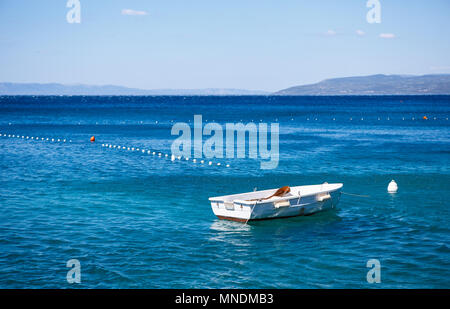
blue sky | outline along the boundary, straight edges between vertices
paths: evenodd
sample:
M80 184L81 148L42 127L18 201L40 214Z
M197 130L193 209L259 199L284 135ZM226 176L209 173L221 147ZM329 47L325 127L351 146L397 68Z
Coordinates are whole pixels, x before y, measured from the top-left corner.
M81 0L81 24L69 24L66 20L66 0L0 0L0 82L54 82L70 84L77 83L102 85L111 84L148 89L173 88L237 88L273 91L300 84L311 83L333 77L376 74L421 74L450 73L450 0L419 1L381 0L381 24L369 24L366 20L366 0L326 1L283 1L247 0L207 1ZM141 11L143 15L123 14L123 10Z

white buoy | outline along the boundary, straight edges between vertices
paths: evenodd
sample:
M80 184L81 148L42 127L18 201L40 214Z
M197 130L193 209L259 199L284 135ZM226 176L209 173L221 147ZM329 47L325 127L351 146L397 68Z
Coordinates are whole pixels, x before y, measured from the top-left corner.
M397 183L393 180L391 180L391 182L389 184L387 189L389 193L396 193L398 189L398 187Z
M175 159L175 157L172 153L171 157L171 161L174 161Z

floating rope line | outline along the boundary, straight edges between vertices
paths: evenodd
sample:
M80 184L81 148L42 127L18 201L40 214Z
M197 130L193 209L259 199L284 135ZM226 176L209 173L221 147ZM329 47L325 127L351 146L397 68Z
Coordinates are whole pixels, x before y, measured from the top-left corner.
M394 121L398 120L405 121L411 120L412 121L432 121L430 120L439 121L448 121L450 117L441 117L443 118L435 117L425 117L427 116L419 117L407 117L403 116L399 118L385 117L376 117L372 118L364 117L354 117L342 118L340 119L335 117L329 118L323 119L325 118L311 117L307 116L304 118L295 118L297 119L292 118L286 119L287 122L297 120L315 121L323 120L328 121L328 120L333 121L353 121L351 122L360 121L370 121L374 120L381 121L385 120L386 121ZM276 117L275 122L277 122L280 120ZM251 122L255 122L252 119ZM270 119L266 121L271 121ZM239 121L242 122L242 120Z
M355 194L344 192L341 191L342 194L346 195L359 197L370 198L370 196L368 195L361 195Z
M220 162L207 161L203 160L192 159L188 157L176 156L167 154L161 151L154 149L145 149L137 147L119 145L105 144L100 145L104 148L122 150L133 152L138 152L144 154L155 156L159 158L164 158L169 159L173 162L174 161L181 161L191 162L198 165L224 167L229 168L231 164L223 164ZM62 143L72 143L72 140L65 138L45 137L35 136L31 136L16 134L0 133L0 137L12 138L33 141L41 142Z
M73 141L62 138L57 138L33 136L18 135L14 134L10 134L0 133L0 137L15 138L26 140L35 141L48 141L56 143L64 143L68 142L70 143Z
M104 148L123 150L133 152L138 152L144 154L155 156L159 158L166 158L173 162L178 161L182 162L183 161L191 162L195 164L198 162L200 163L197 165L224 167L229 168L231 164L224 164L223 166L221 162L206 161L202 160L198 161L197 159L192 159L188 157L176 156L172 154L170 155L159 150L151 149L144 149L136 147L109 144L105 143L100 145Z
M322 118L311 116L306 116L294 118L295 117L289 116L284 122L301 121L303 120L310 121L328 120L333 121L369 121L373 120L382 121L393 121L397 120L408 121L408 120L415 121L432 121L430 120L439 121L448 121L450 117L429 117L424 115L422 116L399 116L399 118L393 118L389 116L382 117L378 116L368 117L355 116L338 118L334 116L330 118ZM266 119L268 120L260 119L259 122L261 123L265 121L269 122L272 121L279 122L279 117L274 119ZM257 123L257 120L252 119L248 122ZM160 122L157 121L153 124L160 125ZM190 119L183 121L191 123ZM170 120L170 124L174 123L174 120ZM243 122L244 120L240 118L239 122ZM206 118L205 122L210 122ZM142 121L138 123L142 124ZM213 122L215 120L210 120Z

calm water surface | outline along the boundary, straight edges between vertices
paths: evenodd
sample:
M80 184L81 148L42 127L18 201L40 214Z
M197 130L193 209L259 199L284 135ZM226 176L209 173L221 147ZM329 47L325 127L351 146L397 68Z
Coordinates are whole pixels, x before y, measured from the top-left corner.
M0 133L49 138L48 142L0 136L0 288L387 288L450 288L450 214L448 198L450 189L450 96L431 97L0 97ZM174 122L193 122L193 114L202 114L205 122L278 122L280 126L280 163L276 170L260 170L258 159L223 159L230 167L202 167L189 162L176 162L141 153L106 149L102 143L158 150L168 154L174 137L169 133ZM371 198L343 195L337 211L290 219L263 221L247 225L215 219L207 197L285 186L325 182L344 182L344 192L367 195ZM381 260L381 283L376 286L366 283L367 261L373 258ZM76 286L68 284L66 261L74 258L81 262L82 283ZM392 178L399 184L398 194L388 194L385 189ZM66 143L51 142L51 138L68 139ZM91 135L96 135L97 143L88 142Z

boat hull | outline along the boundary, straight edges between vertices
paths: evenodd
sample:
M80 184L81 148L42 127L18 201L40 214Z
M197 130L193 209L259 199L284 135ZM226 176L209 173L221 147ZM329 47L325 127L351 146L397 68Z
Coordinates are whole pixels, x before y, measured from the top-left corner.
M318 212L334 209L338 205L341 194L341 188L336 189L336 190L318 194L297 198L292 198L279 202L259 202L252 205L237 202L229 203L223 203L215 201L211 201L211 206L215 215L220 219L235 221L244 223L251 221L272 219L311 215ZM327 196L323 197L325 193Z

